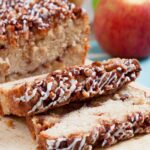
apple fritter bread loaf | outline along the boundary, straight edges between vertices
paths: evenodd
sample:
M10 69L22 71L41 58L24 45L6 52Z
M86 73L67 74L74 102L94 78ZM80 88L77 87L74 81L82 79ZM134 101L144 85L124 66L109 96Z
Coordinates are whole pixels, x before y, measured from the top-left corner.
M129 139L136 135L150 133L150 94L143 90L137 88L132 85L129 85L124 88L118 92L111 96L96 98L89 102L85 102L81 107L81 104L74 104L76 103L69 104L69 109L65 106L59 109L56 109L44 115L38 115L31 118L27 118L27 122L30 130L33 135L37 139L39 146L42 150L87 150L91 150L97 147L107 147L117 143L117 142Z
M117 58L115 59L111 59L107 61L101 62L96 62L89 65L86 65L69 67L63 70L58 70L47 75L44 75L40 77L34 78L25 79L26 81L22 80L15 82L6 83L0 85L0 99L1 111L3 115L7 115L11 114L19 116L33 115L45 112L51 109L65 105L75 101L83 101L88 100L93 97L96 97L102 95L106 95L111 94L115 92L129 83L135 80L138 76L141 69L139 63L136 59L121 59Z
M5 82L25 77L42 74L58 69L62 68L66 66L71 66L76 64L80 65L84 63L85 58L88 48L89 23L87 13L81 8L76 6L72 3L70 3L66 0L4 0L0 0L0 65L0 82Z

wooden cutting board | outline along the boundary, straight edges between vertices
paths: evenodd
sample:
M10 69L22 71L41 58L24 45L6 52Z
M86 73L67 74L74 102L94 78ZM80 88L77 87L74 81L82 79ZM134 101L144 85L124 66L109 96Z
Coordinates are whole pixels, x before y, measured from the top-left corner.
M32 138L23 118L7 117L0 117L0 150L36 150L36 143ZM121 142L112 147L104 149L96 149L99 150L150 150L150 135L146 135L144 136L136 137L132 139L127 141ZM132 83L132 85L140 88L150 93L150 89L145 88L138 85L134 83Z
M0 117L0 150L36 150L36 144L33 140L27 127L25 123L25 120L23 119L11 117Z

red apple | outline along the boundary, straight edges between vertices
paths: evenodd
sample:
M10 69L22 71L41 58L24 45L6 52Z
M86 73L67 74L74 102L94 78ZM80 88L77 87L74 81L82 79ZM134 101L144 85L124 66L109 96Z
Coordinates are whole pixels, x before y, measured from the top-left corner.
M104 50L113 56L122 57L131 57L142 58L146 57L150 55L150 0L102 0L97 8L95 15L94 24L94 28L96 37L99 43Z

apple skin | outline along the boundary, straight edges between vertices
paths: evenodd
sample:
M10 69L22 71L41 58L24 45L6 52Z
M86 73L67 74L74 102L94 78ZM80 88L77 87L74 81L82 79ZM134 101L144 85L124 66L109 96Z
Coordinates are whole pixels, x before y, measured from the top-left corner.
M115 57L134 58L144 58L150 55L150 0L136 0L139 1L144 1L146 2L140 4L136 4L136 2L130 3L133 0L101 0L101 2L97 8L95 15L94 24L94 29L96 37L101 47L107 52L111 55Z

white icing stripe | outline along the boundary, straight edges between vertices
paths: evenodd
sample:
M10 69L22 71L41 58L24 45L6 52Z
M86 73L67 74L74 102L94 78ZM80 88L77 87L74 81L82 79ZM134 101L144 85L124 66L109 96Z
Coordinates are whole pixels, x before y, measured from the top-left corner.
M141 117L139 113L136 113L131 116L126 117L131 119L128 120L128 122L126 122L118 124L114 129L113 125L111 126L109 131L108 131L104 137L104 139L101 145L102 147L109 146L113 145L114 144L118 141L128 139L134 136L135 134L142 133L144 132L143 126L144 122L144 119L141 119L142 122L140 122L140 117ZM134 127L140 128L140 130L136 130L136 128ZM142 128L142 132L141 133L141 128ZM150 131L150 130L148 131L149 133Z
M71 79L70 82L71 85L68 90L67 85L66 87L64 83L63 85L63 81L62 83L61 81L59 86L55 91L56 93L58 89L61 89L62 93L60 93L59 98L54 101L53 101L48 105L44 107L43 104L44 101L47 100L48 96L49 97L51 89L52 83L48 86L50 86L50 89L49 87L47 91L44 96L45 97L40 98L40 99L36 105L34 105L34 106L29 113L31 113L35 111L37 111L35 110L41 107L44 109L46 109L50 107L51 106L53 106L57 104L57 103L61 103L67 101L76 88L77 82L77 80ZM65 92L69 93L66 95ZM52 100L53 100L56 98L54 97Z
M57 139L57 140L55 144L55 149L59 149L61 143L67 140L66 138L61 138Z
M144 117L141 113L134 113L130 116L126 116L127 120L127 122L124 122L113 124L108 127L108 124L105 126L105 124L101 124L101 127L104 127L104 130L106 127L106 131L105 129L104 132L101 133L99 128L95 128L92 134L93 134L92 136L90 135L87 137L90 138L91 136L92 140L88 141L88 144L90 145L86 145L86 137L74 138L73 142L68 146L69 147L59 149L60 145L61 147L61 142L66 141L64 142L69 142L69 139L65 138L61 138L58 140L57 141L53 140L50 142L46 142L50 145L48 150L58 149L56 150L82 150L83 148L87 148L90 150L94 144L99 140L101 141L98 141L103 143L98 143L103 147L110 146L118 142L119 141L128 139L134 136L139 133L149 133L150 131L149 124L147 124L149 121L147 120L150 120L150 115L147 116L145 113ZM58 144L53 144L56 142ZM78 145L78 148L75 147ZM55 147L52 146L55 145ZM99 137L100 135L100 139ZM146 126L145 125L146 123Z
M109 83L109 80L112 74L112 72L110 72L109 75L106 80L101 86L100 84L100 88L102 91L103 87L107 84L108 81Z
M99 136L99 129L95 128L92 135L91 140L91 144L95 144L95 143L97 140Z
M60 148L62 149L59 148L62 142L64 142L68 140L65 138L60 138L55 141L56 140L47 140L46 144L47 142L47 149L50 150L74 150L74 149L78 142L80 144L78 150L82 150L83 145L84 146L86 138L80 139L82 138L75 138L71 144L66 148Z
M62 149L63 150L74 150L75 147L77 143L81 141L81 138L75 138L71 144L70 143L69 147Z
M23 97L17 98L17 100L18 100L26 102L30 101L35 96L37 91L38 91L39 95L38 99L32 108L29 112L30 113L40 113L45 111L52 107L56 106L58 104L62 104L66 102L70 102L71 97L74 101L75 100L77 94L79 96L81 100L87 98L103 94L108 91L115 90L116 90L123 85L128 82L132 80L132 78L129 73L135 74L133 73L136 71L131 69L131 72L129 72L131 64L127 64L130 66L123 66L127 68L126 69L125 71L123 67L121 68L124 64L120 64L120 69L118 66L115 71L114 67L113 70L109 72L107 72L107 68L105 71L105 66L101 65L82 66L76 67L70 70L58 71L55 72L51 75L47 76L47 79L52 82L47 83L46 81L40 82L34 85L33 94L29 96L29 92L28 88ZM41 91L44 87L41 86L47 86L47 91ZM44 104L45 100L47 105L45 107ZM105 88L109 87L108 88L105 92ZM80 81L79 79L80 75L81 77ZM52 86L54 87L52 90ZM82 79L83 76L83 81Z
M47 84L47 90L48 91L44 92L41 93L42 97L41 96L37 103L32 109L31 111L35 111L37 108L42 106L43 105L43 101L45 101L49 96L53 83L51 82Z
M14 97L15 102L16 101L27 102L31 100L31 99L35 97L37 90L38 89L33 89L32 94L30 95L28 94L30 90L28 87L25 93L22 97L18 98Z
M104 78L105 78L106 74L105 72L100 79L99 77L98 87L100 87Z
M121 81L125 76L125 74L122 74L120 78L118 80L116 84L118 86L121 82Z
M52 1L54 0L42 0L38 1L34 0L0 0L0 19L3 26L4 24L4 30L1 31L4 31L0 34L6 33L6 26L15 22L16 25L18 22L21 27L18 29L24 32L28 31L25 29L29 28L29 25L24 28L25 27L22 28L23 25L24 27L24 23L21 21L27 21L27 25L30 21L30 27L32 24L31 25L32 21L34 25L36 25L41 29L49 27L51 24L55 22L56 21L52 21L50 16L57 16L57 19L64 20L69 14L69 17L74 16L74 13L75 5L71 4L67 1L58 0ZM81 12L78 13L82 14L84 13L84 12L81 8ZM16 30L16 34L17 32L19 30Z
M86 142L86 137L83 137L81 143L80 141L80 145L78 149L78 150L82 150L82 149Z
M47 146L47 150L53 150L54 148L55 140L47 140L46 142Z
M112 81L113 81L117 79L117 77L116 72L110 79L107 83L108 86Z

